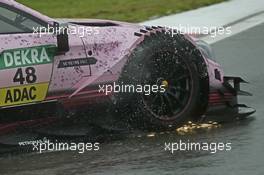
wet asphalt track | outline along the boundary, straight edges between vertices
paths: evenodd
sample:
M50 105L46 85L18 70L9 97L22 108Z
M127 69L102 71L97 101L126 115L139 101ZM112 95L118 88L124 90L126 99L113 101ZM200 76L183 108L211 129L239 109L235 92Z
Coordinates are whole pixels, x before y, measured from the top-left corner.
M70 152L64 152L41 154L30 154L0 158L0 174L21 175L19 174L30 175L54 174L63 175L78 174L82 175L87 174L179 174L191 175L198 174L204 175L211 174L220 175L224 174L229 175L260 175L264 174L264 106L263 108L264 94L264 24L251 29L214 44L213 45L217 58L217 61L222 64L227 75L237 75L243 77L252 84L242 86L242 89L252 92L254 97L241 97L240 101L253 107L257 110L252 119L225 125L221 128L182 136L177 135L173 132L165 134L159 134L154 137L146 137L143 133L141 138L138 134L132 135L125 139L102 144L99 152L89 152L81 154ZM188 139L193 142L232 142L232 150L228 152L220 152L213 154L206 152L177 152L173 154L164 151L164 142L176 142L180 139L187 141Z

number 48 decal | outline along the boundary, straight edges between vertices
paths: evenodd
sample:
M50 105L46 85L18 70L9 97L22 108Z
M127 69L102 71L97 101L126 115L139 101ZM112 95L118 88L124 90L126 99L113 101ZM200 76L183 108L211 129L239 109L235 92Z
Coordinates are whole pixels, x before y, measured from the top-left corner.
M13 82L19 82L22 86L26 81L26 83L31 84L36 82L37 80L36 71L34 67L27 67L27 69L26 67L24 71L22 68L17 69L17 71L13 79Z

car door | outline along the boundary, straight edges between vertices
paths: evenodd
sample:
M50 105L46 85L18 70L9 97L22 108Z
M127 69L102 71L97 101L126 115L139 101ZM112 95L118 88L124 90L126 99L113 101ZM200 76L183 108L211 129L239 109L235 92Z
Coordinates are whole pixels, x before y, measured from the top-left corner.
M30 15L4 4L0 3L0 77L0 108L21 105L38 102L45 100L49 87L52 76L53 65L57 41L55 35L49 34L44 34L40 36L38 33L34 33L34 28L42 27L46 27L45 22L39 20Z

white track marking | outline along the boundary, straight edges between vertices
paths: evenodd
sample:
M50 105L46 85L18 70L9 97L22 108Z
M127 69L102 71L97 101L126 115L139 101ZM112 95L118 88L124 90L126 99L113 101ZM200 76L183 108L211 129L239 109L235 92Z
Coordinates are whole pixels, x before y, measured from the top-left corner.
M233 25L231 25L231 29L232 33L229 35L216 35L216 37L212 37L209 35L200 38L210 44L212 44L220 41L237 34L247 30L263 23L264 23L264 13L261 13L261 14L251 17L240 22L236 23Z

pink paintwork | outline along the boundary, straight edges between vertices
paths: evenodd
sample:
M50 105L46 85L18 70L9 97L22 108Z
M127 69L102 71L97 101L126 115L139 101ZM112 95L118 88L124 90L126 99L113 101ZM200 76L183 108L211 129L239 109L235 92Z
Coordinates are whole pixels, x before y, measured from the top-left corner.
M144 29L146 27L135 24L105 20L76 20L71 22L80 24L67 23L69 27L73 27L80 28L86 25L98 32L92 34L81 36L78 34L69 34L69 42L70 50L64 54L55 55L53 63L40 66L37 66L39 81L44 82L50 79L48 92L44 101L56 100L68 106L92 103L98 98L108 98L103 94L98 92L98 89L94 88L101 84L111 83L117 81L124 65L125 64L130 53L144 40L145 36L149 35L150 31L141 35L140 37L135 35L135 32L140 33L140 29ZM20 48L26 48L45 45L57 45L56 35L52 34L42 34L41 36L37 33L19 33L17 34L0 34L0 53L6 50ZM1 3L19 10L52 26L57 20L50 18L12 0L1 0ZM209 59L204 58L204 60L207 65L210 83L214 86L220 86L223 82L223 72L220 65ZM60 63L67 60L82 58L86 58L88 57L93 57L97 60L96 64L83 66L77 66L61 68L58 68ZM2 88L17 85L9 81L11 80L15 70L9 69L7 70L2 70L0 77L0 88ZM214 72L215 69L219 70L221 75L221 80L215 79ZM195 43L197 39L189 37L190 40ZM88 26L93 23L97 23L98 26ZM150 32L160 31L162 29L158 28ZM101 27L99 24L107 26Z
M212 120L222 122L245 117L256 111L243 104L238 104L237 95L250 95L250 93L240 90L240 83L246 83L241 77L225 77L222 67L214 61L213 52L208 44L190 35L177 35L175 39L168 38L166 27L150 27L116 21L92 19L58 20L50 18L12 0L0 0L0 107L1 111L0 120L0 135L11 132L22 126L22 128L33 128L69 118L74 114L81 118L83 113L90 118L97 119L97 112L105 117L122 117L126 120L134 119L134 115L140 114L139 124L147 122L150 127L165 128L171 128L190 118L196 121ZM155 94L149 105L146 95L137 94L130 98L130 94L120 97L112 92L107 94L100 92L100 86L118 83L128 77L129 81L140 82L144 76L146 80L158 71L158 76L154 76L155 80L151 79L150 84L163 85L167 88L163 93ZM75 30L79 32L69 32L68 35L50 32L49 27L56 28L67 25L66 30ZM221 117L224 112L233 117ZM136 69L146 69L150 72L146 72ZM159 105L154 103L159 98ZM24 118L21 113L29 117ZM82 33L85 28L88 32ZM165 98L167 104L163 103Z

